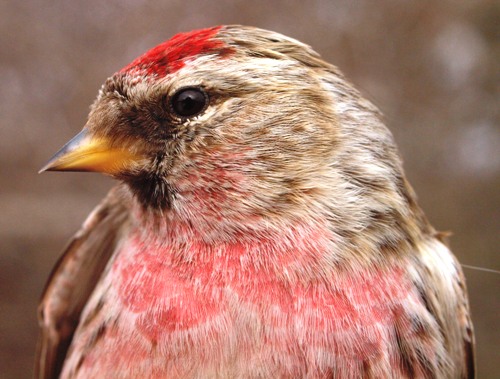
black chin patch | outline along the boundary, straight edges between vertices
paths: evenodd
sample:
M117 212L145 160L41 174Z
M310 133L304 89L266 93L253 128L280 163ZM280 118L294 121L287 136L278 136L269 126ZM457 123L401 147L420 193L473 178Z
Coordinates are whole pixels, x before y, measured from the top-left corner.
M134 195L145 209L158 210L166 210L171 208L174 195L174 191L168 182L164 178L154 175L146 173L127 178L126 182L132 191Z

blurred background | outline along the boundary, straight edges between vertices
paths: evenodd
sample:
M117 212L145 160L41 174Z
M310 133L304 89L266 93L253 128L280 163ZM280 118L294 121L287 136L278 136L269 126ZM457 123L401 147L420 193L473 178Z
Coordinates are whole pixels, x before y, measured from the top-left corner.
M419 196L421 204L436 229L453 231L451 246L462 263L500 270L500 127L499 97L500 93L500 1L488 0L381 0L251 1L119 0L56 1L27 0L0 2L0 377L5 378L30 378L37 334L36 307L46 279L67 240L113 184L111 180L95 174L61 173L37 174L38 168L84 125L89 106L105 78L148 49L179 32L221 24L245 24L278 31L312 45L324 58L338 66L365 95L382 109L400 147L407 173ZM465 268L477 338L477 362L480 378L498 378L500 355L500 275Z

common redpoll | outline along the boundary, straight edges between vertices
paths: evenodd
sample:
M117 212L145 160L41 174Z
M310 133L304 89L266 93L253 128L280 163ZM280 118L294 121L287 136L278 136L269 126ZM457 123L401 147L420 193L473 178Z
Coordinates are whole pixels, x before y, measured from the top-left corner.
M43 170L103 172L121 181L97 207L71 241L48 282L39 310L41 332L36 369L38 378L326 378L472 378L474 374L474 341L463 274L457 261L424 216L405 177L393 138L383 123L379 111L348 83L337 68L325 62L308 46L279 34L250 27L224 26L180 34L154 48L109 78L100 90L84 129L49 162Z

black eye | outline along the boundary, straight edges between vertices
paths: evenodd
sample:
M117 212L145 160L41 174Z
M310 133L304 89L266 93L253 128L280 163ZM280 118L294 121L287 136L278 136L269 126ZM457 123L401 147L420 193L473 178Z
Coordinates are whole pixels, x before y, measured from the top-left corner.
M179 116L184 117L191 117L196 115L202 112L205 108L208 102L208 96L205 91L200 88L184 88L175 93L172 98L171 103L173 111Z

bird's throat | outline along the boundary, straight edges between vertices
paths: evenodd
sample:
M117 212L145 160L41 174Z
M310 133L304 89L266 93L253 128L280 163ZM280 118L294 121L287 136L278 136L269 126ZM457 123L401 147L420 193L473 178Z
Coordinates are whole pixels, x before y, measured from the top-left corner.
M145 213L150 211L158 213L162 213L172 208L172 204L175 196L175 193L171 185L164 178L154 175L146 173L125 179L127 185L140 206Z

